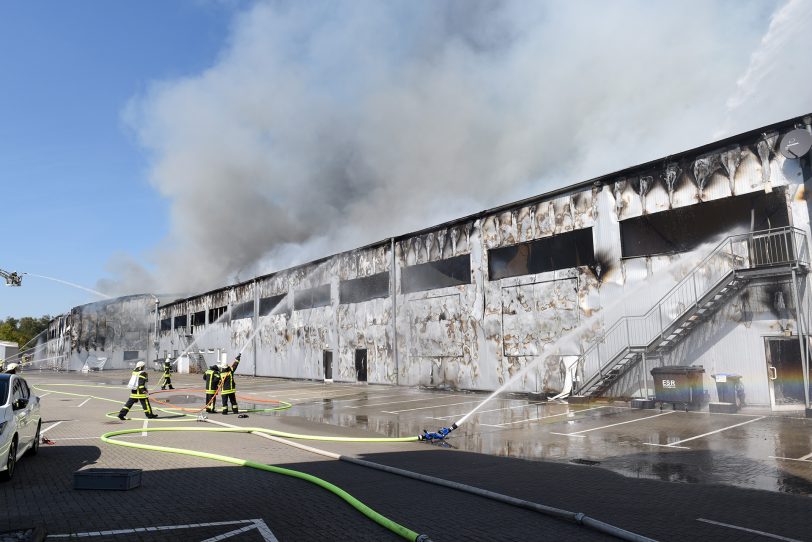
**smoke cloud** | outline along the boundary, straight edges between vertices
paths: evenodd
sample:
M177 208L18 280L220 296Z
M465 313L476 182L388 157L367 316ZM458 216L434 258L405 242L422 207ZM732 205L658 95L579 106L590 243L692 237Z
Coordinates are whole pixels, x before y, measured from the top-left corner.
M809 67L800 57L812 45L802 26L811 20L812 3L716 2L504 2L500 1L384 2L358 0L350 2L259 2L236 17L228 43L210 68L192 77L159 82L129 104L124 116L152 158L151 183L171 204L171 235L157 245L147 266L118 259L104 290L128 293L149 288L167 292L198 291L272 271L569 184L710 141L721 136L812 110Z

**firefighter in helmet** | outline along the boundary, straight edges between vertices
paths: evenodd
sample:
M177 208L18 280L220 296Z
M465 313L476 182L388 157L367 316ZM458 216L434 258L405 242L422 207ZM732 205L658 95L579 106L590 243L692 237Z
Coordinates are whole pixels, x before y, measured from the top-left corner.
M171 363L170 358L168 355L163 362L163 373L161 389L164 390L168 387L171 390L175 388L172 386L171 377Z
M135 366L135 370L133 371L128 385L131 389L129 398L118 414L119 419L124 420L131 407L139 400L147 418L157 418L158 416L152 412L151 406L149 400L146 385L148 378L148 374L144 369L146 364L140 360Z
M228 404L230 400L232 413L238 413L238 407L236 399L236 386L234 374L240 362L241 354L237 354L235 360L231 366L227 365L224 361L220 366L220 372L223 383L221 392L222 400L222 414L228 414Z
M211 365L204 375L206 398L206 412L213 413L216 407L216 395L219 388L221 377L220 370L217 365Z

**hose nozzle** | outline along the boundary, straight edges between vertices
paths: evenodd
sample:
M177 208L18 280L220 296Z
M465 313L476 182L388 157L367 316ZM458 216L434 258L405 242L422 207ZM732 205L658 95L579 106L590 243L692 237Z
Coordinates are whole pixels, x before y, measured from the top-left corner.
M419 440L433 441L436 440L444 440L448 434L449 434L458 427L455 422L450 428L446 427L442 427L436 432L429 432L424 429L423 434L418 436Z

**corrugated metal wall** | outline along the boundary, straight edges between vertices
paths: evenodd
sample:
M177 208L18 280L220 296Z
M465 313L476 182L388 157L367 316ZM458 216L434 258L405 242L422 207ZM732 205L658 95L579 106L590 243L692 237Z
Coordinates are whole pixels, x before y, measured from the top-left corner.
M714 246L714 241L683 254L622 258L620 221L750 193L785 190L791 223L809 233L809 218L801 168L796 160L787 160L775 152L777 133L661 164L569 193L482 215L411 236L352 251L231 288L161 307L160 319L277 295L287 296L272 314L207 326L194 332L199 349L222 348L233 356L259 326L255 341L250 341L240 371L261 375L323 379L322 352L333 352L333 378L355 381L355 349L367 349L368 382L484 390L496 389L527 364L537 365L510 388L517 391L558 391L564 383L560 355L578 354L620 316L645 313ZM751 403L767 403L763 335L797 331L792 320L783 324L764 302L752 302L744 310L741 295L760 298L764 286L751 286L699 328L661 363L693 363L705 365L707 371L742 372ZM593 264L488 281L488 251L590 227L596 260ZM469 255L471 282L403 294L403 268ZM355 303L341 304L338 293L342 282L389 271L392 295ZM331 291L330 305L294 310L296 292L329 284ZM185 342L182 332L161 332L159 351L183 350Z

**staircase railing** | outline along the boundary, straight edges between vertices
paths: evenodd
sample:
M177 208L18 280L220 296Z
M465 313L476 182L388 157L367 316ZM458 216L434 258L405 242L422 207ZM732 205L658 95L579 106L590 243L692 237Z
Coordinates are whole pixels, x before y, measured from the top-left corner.
M621 317L597 340L586 349L577 362L577 371L581 377L574 393L580 393L587 389L607 371L612 369L617 358L632 348L646 349L666 336L667 331L687 313L699 305L700 301L716 289L727 277L738 271L810 264L809 252L804 232L797 228L784 227L780 228L729 236L720 243L657 302L649 311L642 315Z

